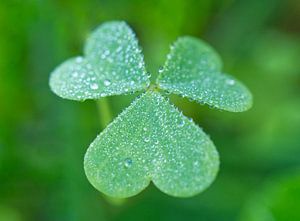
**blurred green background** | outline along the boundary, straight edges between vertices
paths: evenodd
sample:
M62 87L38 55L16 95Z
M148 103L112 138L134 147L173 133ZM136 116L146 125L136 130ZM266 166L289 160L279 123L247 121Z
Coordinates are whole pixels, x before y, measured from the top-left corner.
M152 1L136 0L1 0L0 5L0 221L30 221L34 220L53 221L126 220L135 221L146 220L261 221L300 221L300 0L156 0ZM85 38L98 24L110 20L125 20L131 25L137 34L144 52L148 69L153 75L163 63L170 44L180 35L192 35L207 40L221 55L225 65L225 71L235 76L247 85L254 95L254 106L250 111L238 114L223 112L180 99L174 98L175 103L210 135L220 153L221 165L218 177L209 189L195 197L184 199L169 197L151 186L140 194L127 200L119 206L110 203L88 183L83 170L83 156L89 144L102 129L95 102L89 101L80 103L61 99L51 92L48 85L49 74L55 67L69 57L81 54ZM133 100L134 96L109 97L109 104L115 117Z

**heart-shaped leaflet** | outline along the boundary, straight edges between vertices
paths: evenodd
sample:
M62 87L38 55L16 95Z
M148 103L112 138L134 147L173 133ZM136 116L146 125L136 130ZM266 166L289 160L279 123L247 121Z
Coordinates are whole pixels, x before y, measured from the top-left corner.
M85 57L77 56L66 61L55 69L50 78L50 88L60 97L73 100L98 99L98 98L112 95L116 95L143 90L149 86L149 77L146 72L143 56L134 33L125 22L107 22L99 26L91 35L87 40L85 47Z
M157 92L150 90L139 97L124 111L92 142L85 155L84 166L87 177L93 186L100 191L112 197L118 197L120 198L129 197L137 194L147 187L150 181L151 181L162 191L170 195L180 197L187 197L192 196L206 189L212 182L217 174L219 163L219 157L214 145L207 135L196 124L186 117L164 97Z
M178 39L171 48L164 66L157 79L157 83L160 88L168 91L196 101L200 103L207 104L215 108L233 112L241 112L249 109L252 105L252 95L246 87L236 79L229 75L221 72L222 63L217 53L206 43L196 38L186 36Z

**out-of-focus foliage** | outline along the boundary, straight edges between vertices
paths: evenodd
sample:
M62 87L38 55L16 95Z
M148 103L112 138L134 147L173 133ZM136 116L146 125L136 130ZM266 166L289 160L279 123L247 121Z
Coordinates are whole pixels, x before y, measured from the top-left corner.
M263 194L266 181L273 182L274 178L299 167L300 143L299 139L300 129L300 65L299 61L300 35L300 4L298 0L281 1L277 0L209 0L205 1L191 0L165 0L155 1L133 0L101 1L66 0L62 1L36 0L5 0L0 2L0 206L0 220L145 220L192 220L227 221L238 220L255 194ZM61 100L52 94L48 86L48 77L52 69L65 59L80 54L87 34L97 25L108 20L127 20L137 34L144 52L148 70L153 74L163 63L168 50L168 45L181 35L193 35L204 39L220 52L224 65L224 71L232 74L246 84L253 93L254 105L250 111L238 114L233 114L210 109L174 96L172 100L210 134L220 153L221 169L216 181L208 190L197 196L189 199L175 199L167 196L153 188L149 188L143 193L126 201L120 206L113 206L89 184L84 174L82 163L86 147L100 131L100 125L95 104L89 101L83 103ZM133 99L128 97L109 97L109 104L115 117ZM287 185L288 191L284 191L276 196L284 202L291 196L300 196L298 190ZM294 211L283 205L284 213L293 215ZM276 220L283 220L280 216L276 216Z
M291 173L290 171L286 171L283 177L278 176L278 177L268 180L268 183L261 187L261 191L254 193L254 194L245 205L245 207L242 211L241 216L241 221L257 221L290 220L299 220L300 218L299 208L300 200L300 175L299 169Z

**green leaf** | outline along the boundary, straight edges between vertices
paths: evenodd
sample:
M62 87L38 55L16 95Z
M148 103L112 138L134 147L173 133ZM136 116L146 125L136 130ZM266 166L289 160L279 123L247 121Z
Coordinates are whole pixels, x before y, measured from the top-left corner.
M93 186L100 191L110 196L122 198L135 195L147 187L151 180L162 191L170 195L180 197L185 197L192 196L204 190L211 184L215 177L218 170L219 162L218 154L212 142L206 134L196 125L191 120L184 116L162 96L158 92L152 91L148 91L140 96L105 129L92 143L88 149L85 157L84 164L86 175Z
M86 43L85 52L85 56L73 58L68 60L55 69L50 78L50 87L56 94L64 98L75 100L96 99L106 96L116 95L143 90L149 86L149 78L146 72L143 56L139 47L135 35L125 22L108 22L101 25L91 34Z
M252 105L252 96L248 89L240 82L229 75L221 73L221 67L222 65L219 57L215 51L209 46L200 40L190 37L182 37L177 40L172 47L163 69L159 71L160 75L158 76L157 83L160 88L176 94L184 96L201 103L207 104L215 108L221 109L234 112L240 112L249 109Z

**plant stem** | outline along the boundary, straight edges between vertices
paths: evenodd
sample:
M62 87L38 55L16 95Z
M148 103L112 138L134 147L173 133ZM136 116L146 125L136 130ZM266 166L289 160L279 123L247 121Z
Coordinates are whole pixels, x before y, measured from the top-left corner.
M106 97L105 97L96 101L97 103L98 113L100 120L101 129L104 129L112 119L112 115L110 107L108 98Z
M112 114L111 109L109 103L109 98L108 100L107 96L96 101L98 112L98 113L100 120L100 124L102 131L112 120ZM112 198L108 196L104 195L103 195L106 200L106 201L115 206L119 206L123 204L125 201L125 199Z

